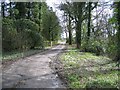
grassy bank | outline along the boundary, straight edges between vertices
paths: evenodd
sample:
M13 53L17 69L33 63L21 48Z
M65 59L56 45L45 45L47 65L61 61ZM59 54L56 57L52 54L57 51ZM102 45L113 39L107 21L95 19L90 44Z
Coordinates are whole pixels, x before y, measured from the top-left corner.
M60 62L61 62L63 67L62 67L64 72L62 72L63 76L67 83L67 86L70 88L95 88L93 89L97 90L97 88L119 88L120 81L120 77L117 76L120 74L119 70L118 72L118 67L116 62L114 62L110 59L106 57L102 56L97 56L94 54L93 53L81 52L73 47L69 47L67 51L61 55L60 56Z
M13 60L24 57L38 53L42 51L43 50L29 50L25 51L18 51L8 52L2 53L2 61Z
M11 61L21 58L25 57L36 54L49 49L51 48L51 46L50 42L46 41L45 44L45 48L43 49L39 48L41 49L37 48L39 49L24 50L21 50L20 52L20 50L8 52L3 52L0 58L3 58L1 59L3 63L7 61ZM53 46L57 45L58 43L57 42L53 42L52 45Z

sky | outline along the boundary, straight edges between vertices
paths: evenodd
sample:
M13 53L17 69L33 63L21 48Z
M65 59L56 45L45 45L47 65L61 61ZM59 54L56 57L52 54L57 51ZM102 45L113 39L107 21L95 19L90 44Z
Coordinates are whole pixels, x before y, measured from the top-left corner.
M59 17L60 20L61 18L61 17L63 13L63 12L58 9L58 7L61 3L61 0L46 0L47 5L53 8L53 11L55 11L57 16Z

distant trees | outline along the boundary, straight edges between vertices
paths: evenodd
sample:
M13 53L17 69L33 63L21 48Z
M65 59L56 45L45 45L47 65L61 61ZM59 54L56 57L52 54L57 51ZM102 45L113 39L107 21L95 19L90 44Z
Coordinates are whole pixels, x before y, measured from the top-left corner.
M71 5L68 1L66 4L62 4L59 6L60 10L63 10L64 12L64 17L66 17L66 20L65 20L67 24L67 26L69 37L68 41L69 45L72 45L72 27L71 22L72 24L72 18L73 20L72 15Z
M59 21L55 13L52 9L49 8L45 2L2 2L2 14L3 18L2 23L2 37L3 51L21 50L26 50L38 48L44 48L44 42L47 41L57 41L60 35L61 31L60 31L61 29L59 23Z
M66 4L61 4L60 6L60 10L63 10L68 16L68 23L69 21L68 27L69 37L69 41L68 39L70 46L72 43L72 35L71 33L72 29L71 31L72 27L71 29L72 25L71 24L73 20L74 20L76 24L75 23L76 27L75 25L76 29L76 40L77 48L80 48L81 44L81 28L82 20L83 10L85 3L86 2L75 2L71 3L67 2Z
M87 12L88 11L87 17L88 15L88 21L87 30L88 28L87 35L87 43L89 43L90 36L91 30L91 16L92 10L96 8L98 3L99 2L93 2L95 3L91 2L88 2L88 6L85 8L88 8ZM93 7L93 5L94 5L94 6Z
M43 28L42 33L43 37L44 35L45 40L49 40L50 42L53 41L58 40L58 39L60 35L60 28L59 21L55 13L55 12L52 11L52 9L51 7L48 11L47 6L43 6L42 10L43 8L42 19L42 30Z

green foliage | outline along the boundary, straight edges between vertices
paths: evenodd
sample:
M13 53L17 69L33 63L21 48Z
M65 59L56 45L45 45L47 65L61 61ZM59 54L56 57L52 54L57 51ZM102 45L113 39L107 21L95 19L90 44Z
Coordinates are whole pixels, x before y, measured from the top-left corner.
M39 46L43 47L43 42L42 44L43 40L43 39L39 31L39 27L38 24L37 24L34 22L28 19L19 19L21 20L17 20L16 23L18 25L16 25L18 29L17 31L23 34L22 40L24 41L22 42L26 42L23 44L27 46L24 47L29 48L34 48L37 46L41 47Z
M58 19L55 13L54 11L53 13L52 9L50 10L48 9L46 5L43 4L42 9L42 34L45 39L45 40L52 41L58 40L61 32L59 31L61 30Z
M61 31L60 33L61 28L59 24L58 18L57 17L55 13L51 8L51 11L45 2L41 3L35 2L11 2L13 3L6 2L4 8L2 8L6 13L3 13L5 16L2 21L2 32L3 38L2 36L3 46L3 51L8 52L10 52L18 50L26 50L38 48L40 49L44 48L45 44L44 45L45 40L47 40L51 41L51 40L55 42L59 39L60 35ZM7 13L9 15L7 15L5 14ZM10 5L12 6L7 6ZM6 8L7 7L9 8Z
M118 21L117 20L115 17L114 17L113 17L109 19L109 23L113 24Z
M91 53L79 52L79 50L74 48L68 48L69 51L65 53L60 56L60 59L63 64L63 68L68 69L69 67L69 70L66 70L64 71L64 75L68 82L68 86L73 89L76 88L87 88L87 89L91 88L97 90L95 89L104 88L117 88L115 89L119 88L119 79L118 74L119 76L119 71L115 69L114 71L114 68L118 68L116 62L112 62L112 60L106 57L100 56L96 56L95 54Z
M72 38L72 44L75 44L76 43L75 38ZM69 43L69 38L66 38L66 43Z
M83 51L95 53L97 55L103 55L105 52L104 47L105 49L104 42L102 42L95 40L90 40L88 43L84 41L83 42L82 46L83 50Z
M109 62L110 59L106 57L98 56L97 56L92 53L79 52L78 50L70 50L70 51L61 55L61 59L63 62L64 64L65 62L65 66L66 68L71 67L78 67L82 65L84 63L78 63L82 61L85 62L83 61L87 62L85 61L90 60L93 62L100 62L104 61L104 62L108 60Z
M76 74L70 74L68 75L69 87L72 88L82 88L80 82L80 80L78 79L80 79L78 75Z
M38 24L37 24L34 22L28 19L18 19L16 22L16 27L22 31L25 29L30 29L30 30L38 32L39 31L39 27ZM18 32L19 32L19 31L18 30Z
M24 2L16 2L15 5L15 9L19 10L18 11L18 12L15 17L17 18L15 19L25 18L26 16L27 9L26 6L26 2L22 3ZM21 9L22 8L24 9Z
M17 32L15 28L14 21L11 19L4 18L2 21L2 38L3 50L9 51L16 48L14 46L15 42L15 37L17 36Z
M110 58L114 59L117 53L117 50L116 45L112 44L109 44L109 48L108 46L107 51L109 54L108 54Z
M118 72L110 72L112 73L108 74L102 75L104 74L100 75L99 75L94 79L90 81L86 84L86 88L119 88L118 85Z
M3 32L3 49L7 51L9 51L17 49L28 49L32 48L39 47L43 48L43 38L39 32L39 26L34 22L28 19L19 19L15 21L14 20L5 18L4 20L3 18L3 22L2 26L3 24L2 30L3 28L2 32L3 30L2 34Z

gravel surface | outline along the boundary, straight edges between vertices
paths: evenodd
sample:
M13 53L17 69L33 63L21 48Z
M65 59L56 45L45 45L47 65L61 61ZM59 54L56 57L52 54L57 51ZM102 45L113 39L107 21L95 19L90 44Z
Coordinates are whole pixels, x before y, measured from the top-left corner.
M49 67L49 62L50 62L52 57L54 57L60 53L65 47L65 45L58 45L51 49L38 54L27 57L23 59L20 59L15 62L9 66L3 69L2 74L2 87L5 88L55 88L53 89L58 88L65 88L64 84L63 83L59 78L57 74L55 74L53 70Z

